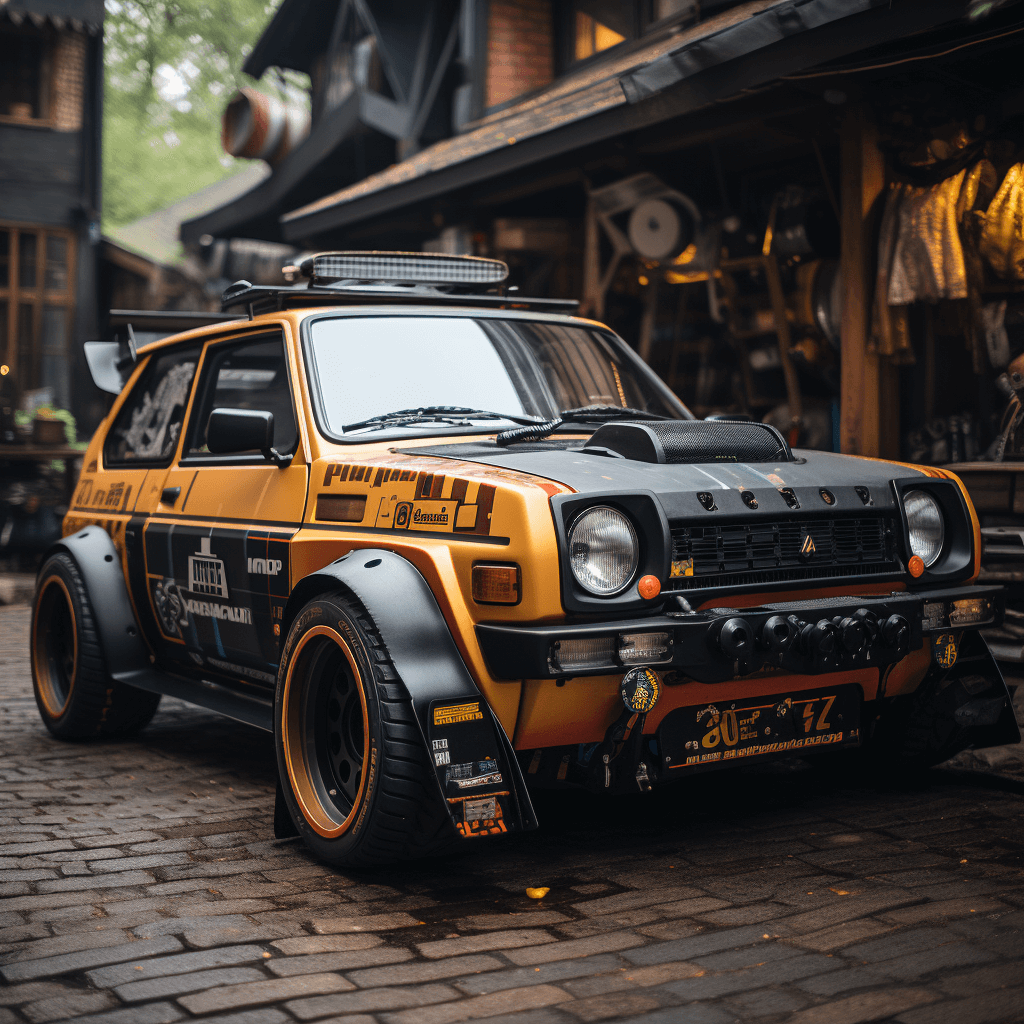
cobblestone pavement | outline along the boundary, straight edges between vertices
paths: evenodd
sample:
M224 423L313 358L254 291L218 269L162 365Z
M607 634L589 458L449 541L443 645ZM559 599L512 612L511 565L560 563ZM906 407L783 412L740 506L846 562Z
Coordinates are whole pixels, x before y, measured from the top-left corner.
M347 1024L434 1024L483 1019L520 1024L566 1024L599 1020L717 1024L735 1020L827 1024L893 1020L906 1024L976 1024L1024 1020L1024 781L1011 773L940 769L916 786L885 791L825 776L799 763L696 780L673 792L611 804L580 797L539 800L543 830L447 859L357 874L320 867L296 842L272 840L272 748L267 736L169 700L137 742L67 746L52 739L39 722L31 693L26 653L28 608L0 608L0 1021L149 1024L201 1018L241 1024L343 1021ZM530 900L525 888L551 887L543 900Z

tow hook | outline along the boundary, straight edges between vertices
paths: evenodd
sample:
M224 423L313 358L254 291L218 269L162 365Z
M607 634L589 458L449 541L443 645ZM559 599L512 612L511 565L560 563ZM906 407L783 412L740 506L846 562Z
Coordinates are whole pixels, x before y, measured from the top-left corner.
M646 762L640 761L637 767L635 778L641 792L649 792L652 787L648 776Z

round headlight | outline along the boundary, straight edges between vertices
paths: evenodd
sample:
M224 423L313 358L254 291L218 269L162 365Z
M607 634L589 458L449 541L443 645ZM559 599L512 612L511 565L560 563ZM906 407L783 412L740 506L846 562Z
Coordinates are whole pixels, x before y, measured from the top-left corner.
M639 546L635 529L627 517L613 508L598 506L585 511L574 522L569 533L570 564L575 578L584 589L598 596L611 596L626 588L638 565Z
M928 568L933 565L941 555L944 539L944 519L938 503L931 494L920 490L911 490L904 494L903 500L908 522L910 545L912 553L919 556Z

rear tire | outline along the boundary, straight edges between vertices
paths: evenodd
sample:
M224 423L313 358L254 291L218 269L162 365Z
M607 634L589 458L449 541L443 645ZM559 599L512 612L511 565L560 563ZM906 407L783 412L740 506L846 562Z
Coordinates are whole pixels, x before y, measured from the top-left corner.
M368 613L345 594L334 591L311 600L297 614L283 647L275 706L275 743L281 788L290 817L302 838L318 858L335 866L362 867L440 853L458 839L442 800L410 699Z
M67 553L57 553L47 560L39 573L31 626L31 659L34 694L44 725L56 737L65 741L129 735L141 729L153 718L161 696L116 682L108 674L89 596L77 565Z

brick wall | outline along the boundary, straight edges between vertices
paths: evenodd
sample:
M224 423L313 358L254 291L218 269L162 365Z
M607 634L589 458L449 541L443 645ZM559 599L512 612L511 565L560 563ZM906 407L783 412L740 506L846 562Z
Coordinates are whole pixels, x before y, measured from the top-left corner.
M86 55L86 40L84 35L74 32L61 32L56 40L53 53L53 88L51 100L53 126L59 131L78 131L82 127Z
M489 107L504 103L531 90L547 85L553 79L553 32L551 0L491 0L488 27L488 57L485 105Z

